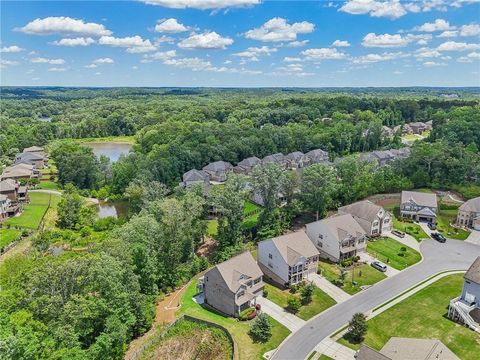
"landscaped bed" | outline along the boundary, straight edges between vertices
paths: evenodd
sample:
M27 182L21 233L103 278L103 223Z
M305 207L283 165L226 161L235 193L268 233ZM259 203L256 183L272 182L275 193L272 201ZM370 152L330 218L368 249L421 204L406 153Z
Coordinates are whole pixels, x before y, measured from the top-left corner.
M450 300L456 297L461 293L463 284L463 275L457 274L447 276L430 285L403 301L368 321L368 331L364 343L372 348L380 350L391 337L427 338L440 340L458 356L462 359L469 360L478 358L480 346L480 336L473 331L457 324L446 317L448 304ZM361 344L354 345L342 338L338 342L357 350Z
M307 320L336 304L335 300L314 285L314 290L311 302L301 306L299 310L295 315L304 320ZM265 284L265 289L268 293L267 298L283 308L288 309L288 298L292 296L298 296L300 299L300 294L292 294L289 289L283 290L279 289L279 288L269 284Z
M51 195L51 206L56 207L61 196L53 194L36 192L30 192L28 196L30 199L30 203L25 205L23 213L21 215L9 218L4 222L4 226L7 225L19 227L21 228L36 229L38 228L43 217L48 207Z
M421 260L421 254L415 250L391 238L383 238L373 241L369 241L367 247L367 252L381 261L396 269L401 270L418 262Z
M269 319L272 325L272 337L266 343L254 342L248 334L252 323L251 321L240 321L234 318L229 317L197 304L193 299L197 292L197 280L196 278L191 281L182 297L181 306L177 315L185 314L221 325L227 329L230 333L238 346L238 352L240 360L262 359L263 354L268 351L276 348L290 333L288 329L273 319Z

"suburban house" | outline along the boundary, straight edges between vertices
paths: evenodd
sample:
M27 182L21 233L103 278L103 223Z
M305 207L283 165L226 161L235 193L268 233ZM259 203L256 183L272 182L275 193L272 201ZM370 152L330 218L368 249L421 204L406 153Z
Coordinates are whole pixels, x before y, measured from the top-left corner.
M44 168L45 164L45 158L44 156L37 153L23 152L25 153L20 153L15 156L15 164L26 164L33 165L35 169L40 169Z
M371 162L380 167L387 165L394 160L394 158L393 154L389 151L385 151L377 150L378 151L369 152L360 154L359 159L360 161L364 161Z
M458 226L463 226L473 228L476 230L480 230L480 197L479 197L468 200L459 207L458 211L457 220L456 222Z
M35 146L31 146L33 147L28 147L23 149L23 153L34 153L43 156L44 158L46 154L44 149L43 147Z
M460 360L441 340L433 339L405 338L395 337L391 337L388 342L384 345L380 351L375 350L365 345L362 346L355 355L355 360Z
M306 162L305 160L305 156L302 152L298 151L296 151L286 155L286 159L287 167L291 169L295 169L304 167Z
M286 164L286 160L285 156L281 153L276 153L264 157L262 160L263 165L264 164L271 163L279 164L277 165L283 166Z
M304 231L299 231L262 241L258 243L258 263L265 276L281 286L288 287L307 280L309 274L316 273L317 269L319 253Z
M414 221L429 222L435 222L436 216L438 210L437 199L436 194L432 193L428 193L409 191L402 191L401 196L400 210L401 216L413 219Z
M203 289L205 303L209 305L223 313L237 317L243 310L256 305L256 298L263 295L264 282L262 278L263 274L250 252L247 251L217 265L205 273L205 274L200 280L199 286Z
M309 165L319 163L328 163L329 161L329 156L328 152L325 151L320 149L316 149L310 151L305 154L305 159L306 165Z
M382 128L382 136L385 137L390 137L394 135L394 130L391 128L387 126L383 125Z
M479 255L464 275L464 284L462 294L458 297L450 301L448 313L448 317L453 320L465 325L473 330L480 332L480 257Z
M23 179L28 180L35 177L39 177L40 173L37 169L35 169L33 165L27 164L17 164L12 166L5 168L1 176L1 180L10 179L16 180Z
M0 194L0 221L1 221L8 217L7 213L7 209L10 207L11 203L11 201L6 195Z
M423 122L414 122L409 124L410 128L411 127L414 134L421 134L427 131L431 130L431 126L430 126Z
M231 163L223 161L217 161L211 163L207 165L202 169L209 177L211 181L220 182L222 182L226 181L228 173L230 173L233 169L233 167Z
M183 181L179 185L185 188L188 188L192 186L201 186L204 194L207 196L210 184L210 180L208 175L205 171L193 169L183 174L182 179Z
M245 174L247 175L250 174L255 166L261 163L261 160L257 157L253 156L245 159L239 162L233 169L234 173Z
M402 127L402 135L408 135L413 134L413 130L411 126L409 125L411 124L404 124Z
M0 181L0 194L3 195L7 196L11 201L16 202L18 201L18 191L19 185L15 180L11 179L8 179Z
M334 261L340 261L357 255L365 251L366 245L366 232L350 214L338 215L317 221L306 225L306 233L310 239L319 251L321 257Z
M381 235L381 234L392 230L392 215L382 207L367 200L363 200L358 202L341 207L337 210L340 215L347 214L351 214L364 230L368 236L372 237Z
M393 159L398 159L407 158L410 156L411 152L411 148L409 147L402 147L404 148L396 149L392 149L388 150L392 155L395 158Z

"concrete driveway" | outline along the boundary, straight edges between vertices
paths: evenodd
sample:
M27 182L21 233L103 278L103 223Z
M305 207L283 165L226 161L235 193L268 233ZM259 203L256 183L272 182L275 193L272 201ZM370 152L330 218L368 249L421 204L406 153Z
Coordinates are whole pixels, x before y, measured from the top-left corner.
M388 233L382 234L400 242L405 245L417 251L420 251L420 243L412 236L408 234L407 234L402 238L393 234L394 233L389 232Z
M473 244L480 245L480 231L476 230L472 230L470 235L469 236L465 241Z
M358 312L367 313L378 306L402 293L413 286L438 273L449 270L466 270L480 253L480 246L468 242L452 240L442 244L430 239L422 241L420 249L424 257L424 261L408 268L393 276L382 281L349 299L328 309L310 320L296 332L291 335L281 344L272 358L276 360L290 360L305 359L322 340L328 337L333 333L348 323L354 313Z
M371 254L365 252L360 254L360 261L366 262L366 263L370 265L373 261L378 260L374 257L370 255ZM384 274L388 277L394 276L395 275L399 273L400 271L390 266L386 263L382 261L379 260L379 261L383 263L387 266L387 270Z
M347 293L340 288L334 285L324 277L314 273L308 275L308 279L314 283L318 288L326 293L338 303L343 302L351 298L351 295Z
M264 312L279 322L286 327L291 331L294 332L301 328L305 323L305 321L294 315L290 313L270 300L266 298L262 297L258 297L257 301L261 306L261 311Z

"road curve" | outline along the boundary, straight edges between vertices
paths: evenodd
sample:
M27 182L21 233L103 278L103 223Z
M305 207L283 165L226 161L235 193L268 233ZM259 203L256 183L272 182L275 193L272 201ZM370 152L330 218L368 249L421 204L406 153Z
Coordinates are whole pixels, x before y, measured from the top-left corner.
M424 257L423 261L417 265L411 267L390 278L384 280L344 302L336 305L308 321L303 327L288 337L279 347L271 359L276 360L292 360L305 359L313 350L315 346L328 336L348 323L354 313L359 312L366 313L385 302L402 293L409 288L430 277L440 272L451 270L466 270L480 253L480 246L460 241L449 240L444 245L430 239L422 242L420 249Z

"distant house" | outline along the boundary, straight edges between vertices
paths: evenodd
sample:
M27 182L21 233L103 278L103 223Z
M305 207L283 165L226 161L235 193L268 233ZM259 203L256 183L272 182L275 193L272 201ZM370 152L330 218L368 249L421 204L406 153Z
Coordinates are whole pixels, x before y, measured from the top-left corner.
M429 130L429 126L427 125L423 122L414 122L409 124L414 134L421 134L428 130ZM431 130L431 127L430 128Z
M301 282L307 279L309 274L316 273L319 256L319 252L303 230L288 234L263 241L258 243L258 263L265 276L282 286L290 286Z
M391 337L387 343L383 347L380 351L375 350L365 345L362 346L355 355L355 360L460 360L448 347L439 340L435 339L401 338L399 337Z
M0 194L0 221L1 221L8 217L7 213L7 209L11 206L11 201L6 195Z
M3 195L7 196L12 202L17 202L18 200L18 191L19 185L15 180L11 179L7 179L0 181L0 194Z
M366 232L350 214L344 214L331 217L311 223L306 225L306 232L309 238L319 251L321 257L334 261L338 261L355 256L365 251L366 245Z
M374 204L370 201L364 200L338 208L339 215L350 214L360 225L365 231L368 236L378 236L384 233L392 230L392 215L382 207Z
M235 173L248 175L249 174L253 171L253 168L261 163L261 160L257 157L253 156L245 159L239 162L233 169Z
M479 197L468 200L459 207L458 211L457 220L456 222L458 226L463 226L473 228L480 231L480 197Z
M207 173L211 181L219 182L223 182L226 181L228 173L230 173L233 169L233 167L231 163L223 161L217 161L209 164L205 166L202 170L206 173Z
M33 153L38 154L42 156L46 156L45 151L43 147L35 146L31 146L33 147L28 147L23 149L23 152L26 153Z
M16 155L15 160L15 164L26 164L33 165L35 169L40 169L44 168L45 164L45 157L42 155L38 153L23 152Z
M480 332L480 256L475 260L467 271L464 276L464 284L462 294L458 297L450 301L448 313L448 317L453 320L465 325L478 332Z
M409 135L414 133L414 132L411 126L409 125L411 124L404 124L402 127L402 135Z
M256 298L263 295L264 282L262 278L263 274L261 270L250 253L247 251L215 266L207 272L201 280L200 285L203 289L205 299L205 303L222 312L228 315L237 317L242 311L256 304Z
M400 208L400 212L401 216L413 219L414 221L427 222L435 222L436 216L438 210L437 199L436 194L432 193L428 193L409 191L402 191L401 198Z
M305 159L306 165L308 165L320 163L328 163L329 161L329 156L328 152L325 151L320 149L316 149L310 151L305 154Z
M383 137L389 137L393 136L394 132L395 131L391 128L387 126L383 125L382 128L382 133Z
M433 129L433 122L434 121L430 120L426 122L425 123L427 132L428 131L429 131Z
M406 158L410 155L410 148L407 147L399 149L382 150L378 150L370 152L362 153L359 156L359 160L369 162L375 164L375 166L382 167L391 164L395 160L399 159Z
M295 151L286 155L286 163L288 168L293 169L301 168L305 166L306 162L305 155L301 152L299 151Z
M28 180L35 177L39 177L39 171L35 169L33 165L25 164L18 164L5 168L1 176L1 180L9 179L18 180L23 179Z
M410 156L411 152L411 148L409 147L402 147L404 148L396 149L390 149L389 151L392 155L395 160L398 159L408 158Z
M262 164L264 164L273 163L281 166L285 166L286 162L286 160L285 156L281 153L276 153L264 157L262 160Z
M202 189L204 194L207 195L209 190L210 182L209 176L205 171L193 169L183 174L182 179L183 180L180 184L181 187L188 188L194 186L200 186Z

